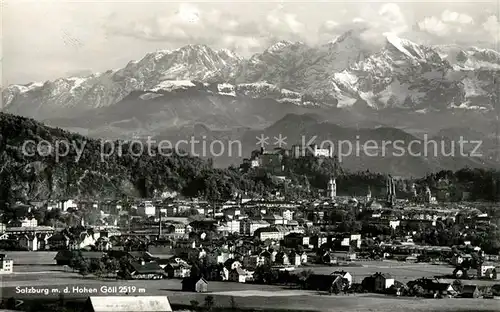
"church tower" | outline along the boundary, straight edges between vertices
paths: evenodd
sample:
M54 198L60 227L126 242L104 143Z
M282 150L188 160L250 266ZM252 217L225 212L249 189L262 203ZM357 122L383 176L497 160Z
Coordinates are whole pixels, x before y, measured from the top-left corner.
M426 186L424 196L424 202L429 203L433 202L432 201L432 194L430 189L429 186Z
M410 190L412 194L413 200L416 200L418 196L416 184L414 183L413 183Z
M389 175L386 183L387 195L387 204L392 207L395 203L396 195L396 190L394 181L392 177L392 176Z
M396 184L393 178L391 177L392 194L391 203L394 205L396 202L397 195L396 194Z
M336 179L332 177L329 181L328 183L327 190L328 197L331 199L334 199L337 195L337 190Z
M368 188L368 189L366 197L366 201L369 202L371 200L372 196L371 189L369 185Z

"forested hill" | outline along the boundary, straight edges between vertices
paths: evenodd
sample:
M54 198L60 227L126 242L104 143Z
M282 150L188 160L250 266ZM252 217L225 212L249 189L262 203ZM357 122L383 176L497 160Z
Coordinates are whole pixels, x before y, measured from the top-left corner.
M31 119L8 114L0 113L0 210L17 200L25 202L51 199L94 198L152 197L154 192L175 191L187 197L203 196L210 200L228 200L235 191L242 190L250 193L263 194L278 190L290 198L305 198L312 193L306 193L306 184L323 191L335 167L330 158L320 162L315 158L285 159L285 173L292 182L283 189L278 179L273 178L270 174L255 169L243 174L238 168L215 169L210 162L196 157L180 155L173 153L168 156L160 155L155 147L151 148L152 157L145 146L145 151L141 154L136 143L131 149L130 142L115 142L115 152L111 153L105 148L106 156L102 158L102 151L103 141L92 139L56 128L51 128ZM397 183L398 193L403 196L414 182L421 187L428 185L433 191L446 190L454 199L460 200L462 191L470 191L476 200L497 200L500 193L500 172L482 169L464 169L456 172L443 171L418 180L402 180ZM338 178L338 190L340 195L364 195L370 185L374 194L384 196L386 175L365 171L363 172L346 172ZM48 145L55 147L57 142L65 142L70 148L66 156L56 157L55 153L46 153ZM64 146L60 144L60 154L65 151ZM42 147L37 152L35 143ZM117 152L120 145L122 153Z
M114 153L101 162L101 147L103 142L59 129L47 127L31 119L8 114L0 113L0 199L3 203L15 200L33 200L60 199L74 197L80 198L102 196L117 198L121 196L132 196L143 197L150 196L154 190L171 190L193 195L204 191L206 177L219 173L208 162L194 157L174 155L167 157L162 156L150 157L147 152L139 155L137 148L133 149L134 155L129 152L128 144L122 145L123 154ZM55 147L57 142L66 142L72 147L67 155L58 159L54 153L48 156L44 155L45 149L36 150L35 145L27 140L39 143L45 140ZM28 154L23 151L23 144L27 147ZM60 143L60 151L65 152L63 147ZM40 145L46 148L48 143ZM82 155L78 158L80 150Z

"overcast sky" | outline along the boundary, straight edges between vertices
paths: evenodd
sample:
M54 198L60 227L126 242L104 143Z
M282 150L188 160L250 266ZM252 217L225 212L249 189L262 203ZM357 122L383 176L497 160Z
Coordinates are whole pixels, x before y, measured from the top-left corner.
M417 2L347 1L251 1L185 2L161 1L78 1L62 0L43 1L4 0L2 6L2 66L2 85L40 81L72 75L79 75L124 67L129 61L142 58L146 53L162 49L173 49L188 44L204 43L214 48L230 48L245 56L264 50L273 42L282 39L305 42L311 45L328 42L347 30L354 28L366 29L363 37L374 42L383 42L383 33L390 32L421 43L474 45L495 48L500 40L500 1L481 2L471 1L421 1Z

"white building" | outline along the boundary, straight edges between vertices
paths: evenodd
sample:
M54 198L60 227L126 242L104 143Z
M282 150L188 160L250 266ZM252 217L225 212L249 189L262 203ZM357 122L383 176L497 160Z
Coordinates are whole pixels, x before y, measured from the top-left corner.
M227 231L232 234L233 233L239 233L240 231L241 222L238 220L231 220L226 223L226 225Z
M259 233L259 237L260 241L264 241L268 239L271 240L279 240L283 239L285 235L277 230L275 229L270 229L268 230L264 229Z
M334 152L333 147L319 147L315 144L308 146L294 145L292 148L292 157L296 158L308 156L321 157L332 157L334 156Z
M149 217L152 216L156 216L156 207L153 205L151 201L147 201L138 206L138 215L143 216Z
M37 227L38 225L38 223L36 219L34 218L28 219L30 218L25 218L25 219L13 222L12 225L12 226L17 227Z
M259 167L260 165L260 159L258 158L256 159L252 159L250 162L251 169L252 168Z
M294 212L290 210L285 210L283 213L283 219L290 221L294 219L293 218Z
M349 288L352 284L353 279L352 275L348 272L344 271L335 271L333 274L341 276L343 278L347 279L349 286Z
M4 254L0 254L0 274L11 274L13 271L13 260L11 259L6 258Z
M331 178L328 183L327 189L327 193L329 198L334 199L337 195L337 190L336 179L332 178Z
M59 207L58 208L62 210L60 211L66 211L70 208L74 210L78 209L77 208L77 203L70 199L70 200L65 201L61 202Z
M172 224L169 229L171 233L182 235L186 233L186 226L183 224Z
M390 220L389 222L389 226L393 229L395 229L400 226L400 220Z
M240 223L240 234L243 235L249 236L253 236L256 230L260 228L264 228L269 226L269 223L261 220L246 220Z

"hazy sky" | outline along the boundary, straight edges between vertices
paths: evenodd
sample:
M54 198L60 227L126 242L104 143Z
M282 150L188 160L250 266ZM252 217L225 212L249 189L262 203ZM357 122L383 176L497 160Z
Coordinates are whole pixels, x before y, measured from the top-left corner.
M158 1L78 1L62 0L43 1L4 0L2 4L2 85L40 81L72 75L79 75L124 67L130 60L141 59L146 53L161 49L173 49L188 44L204 43L214 48L230 48L245 56L261 51L277 40L303 41L312 44L328 42L347 30L354 28L366 29L363 35L369 41L382 42L384 33L390 32L421 43L477 45L495 48L500 40L500 0L486 2L470 1L421 1L417 2L345 1L227 1L210 2L206 1L190 2Z

